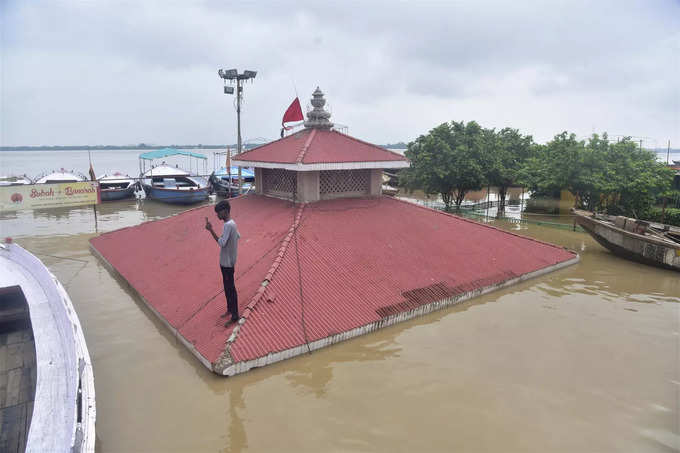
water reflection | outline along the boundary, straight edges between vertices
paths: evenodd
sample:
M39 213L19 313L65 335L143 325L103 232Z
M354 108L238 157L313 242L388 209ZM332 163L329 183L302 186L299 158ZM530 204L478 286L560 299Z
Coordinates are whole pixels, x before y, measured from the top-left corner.
M147 221L160 219L174 215L184 211L215 202L214 197L203 202L189 206L173 205L145 199L132 199L112 201L93 206L65 207L60 208L10 211L0 213L0 234L17 238L36 236L56 236L86 234L95 234L107 232L126 227L134 226Z

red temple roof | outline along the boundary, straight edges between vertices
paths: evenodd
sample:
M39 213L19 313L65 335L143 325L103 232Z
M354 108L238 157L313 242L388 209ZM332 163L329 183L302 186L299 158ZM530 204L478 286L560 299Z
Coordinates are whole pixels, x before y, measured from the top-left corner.
M194 209L170 218L112 232L90 239L95 250L136 290L143 299L204 364L217 373L230 375L283 359L438 309L486 292L576 262L579 256L569 250L388 197L323 201L306 205L258 196L232 199L232 213L241 234L236 278L242 322L226 329L219 315L226 309L219 268L218 247L204 228L204 217L208 216L215 225L220 225L211 205Z
M270 168L286 168L298 170L338 169L357 168L397 168L408 167L409 163L405 157L397 153L352 137L334 130L328 130L307 128L291 135L239 154L233 161L234 165Z

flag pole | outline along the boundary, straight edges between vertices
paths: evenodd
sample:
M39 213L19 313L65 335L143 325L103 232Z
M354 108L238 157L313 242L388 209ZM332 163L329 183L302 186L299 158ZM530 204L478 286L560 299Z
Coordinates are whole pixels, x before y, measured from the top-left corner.
M88 147L88 149L89 171L91 180L96 181L92 164L91 157L91 151ZM94 216L95 224L95 233L98 233L98 226L96 206L96 202L92 205L93 207ZM99 184L97 182L97 187L98 199L100 196L99 192L100 192Z

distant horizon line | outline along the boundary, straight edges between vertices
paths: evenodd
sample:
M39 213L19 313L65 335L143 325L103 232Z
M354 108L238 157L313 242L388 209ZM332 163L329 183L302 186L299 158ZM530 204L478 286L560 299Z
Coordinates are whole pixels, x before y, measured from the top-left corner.
M224 149L229 148L236 149L238 145L234 144L229 145L225 144L188 144L154 145L141 143L136 145L27 145L5 146L0 146L0 151L11 151L70 150L150 150L167 148L188 149ZM406 148L407 144L402 142L398 142L393 144L377 145L386 148L395 148L397 149ZM258 142L256 143L245 143L241 146L245 149L250 149L270 142Z

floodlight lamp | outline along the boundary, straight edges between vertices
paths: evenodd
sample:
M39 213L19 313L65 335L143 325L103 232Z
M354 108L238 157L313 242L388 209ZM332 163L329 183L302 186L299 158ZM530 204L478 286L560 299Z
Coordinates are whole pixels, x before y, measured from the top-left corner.
M257 71L245 70L243 74L245 79L255 78L257 73Z
M237 69L232 69L225 71L225 78L232 79L234 79L238 77L238 73Z
M233 94L234 92L234 88L231 86L224 86L224 94Z

